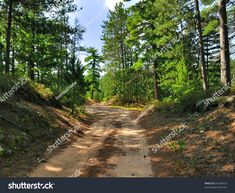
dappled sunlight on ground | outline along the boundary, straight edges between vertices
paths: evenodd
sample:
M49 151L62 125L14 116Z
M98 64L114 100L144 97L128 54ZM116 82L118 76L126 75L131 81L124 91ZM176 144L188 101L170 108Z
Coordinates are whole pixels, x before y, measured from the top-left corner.
M111 177L115 176L122 177L141 177L153 176L151 169L150 161L146 158L148 153L147 142L145 141L144 130L133 123L130 113L130 111L111 108L99 105L95 105L87 107L87 111L94 114L96 121L89 129L85 131L85 135L81 138L77 139L72 145L65 149L46 163L37 168L30 176L66 176L71 175L71 172L79 168L81 171L81 177L89 176L90 177ZM51 166L55 168L63 168L63 170L56 172L45 170L45 166Z
M156 112L151 115L144 120L142 120L142 127L146 128L146 135L150 148L150 157L155 175L160 177L165 176L234 176L235 158L234 122L235 113L229 109L221 108L206 113L202 113L199 117L193 118L189 116L182 115L182 118L174 114L170 117L160 113ZM169 144L165 144L161 149L154 153L151 149L154 145L159 144L162 139L169 135L171 128L179 128L181 123L186 123L187 127L184 131L173 138L170 143L174 143L174 146L169 146ZM180 149L179 142L183 142L183 149Z
M45 168L47 171L54 172L61 172L63 169L64 168L51 166L50 165L46 165Z
M169 115L154 113L141 120L141 124L137 125L134 122L139 115L126 110L110 108L105 106L98 105L88 106L89 113L94 113L96 120L89 129L84 130L84 135L76 139L72 145L62 151L57 155L49 160L34 171L30 176L69 176L77 169L81 169L81 177L149 177L153 176L160 177L189 176L234 176L235 145L233 128L234 126L234 113L227 109L222 109L204 113L197 117L192 118L190 115ZM179 133L172 138L168 143L164 143L163 146L154 153L152 149L155 145L160 144L161 140L165 138L175 129L179 129L184 122L187 126Z

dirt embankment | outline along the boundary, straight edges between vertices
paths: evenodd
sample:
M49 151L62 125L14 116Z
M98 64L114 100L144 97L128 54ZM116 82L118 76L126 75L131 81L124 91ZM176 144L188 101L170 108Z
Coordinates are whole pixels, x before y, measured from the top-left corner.
M148 147L150 151L149 159L151 160L154 176L162 177L175 176L228 176L235 177L235 122L235 115L234 108L217 107L209 111L197 115L193 113L179 115L167 112L168 113L162 113L156 112L149 115L142 119L141 120L141 126L144 128L148 143ZM166 138L171 133L173 129L179 129L182 123L186 124L186 128L181 132L172 138L169 143L164 143L164 145L158 149L152 149L153 147L161 144L161 140Z
M85 117L77 119L73 118L66 109L58 108L58 102L49 100L43 97L27 83L22 86L12 95L4 101L0 103L0 175L6 177L11 176L24 176L42 162L43 162L61 148L56 149L52 154L46 154L48 146L54 143L56 139L65 134L69 130L79 127L77 134L72 136L60 145L63 147L80 137L84 137L84 132L88 127L90 123ZM4 82L0 86L0 94L4 93L11 89L14 82L8 84Z

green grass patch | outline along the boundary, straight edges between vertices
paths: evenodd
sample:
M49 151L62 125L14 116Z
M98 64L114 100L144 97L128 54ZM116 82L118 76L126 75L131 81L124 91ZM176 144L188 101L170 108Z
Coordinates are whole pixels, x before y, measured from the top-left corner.
M107 106L109 107L117 109L127 110L136 111L142 111L145 109L142 107L129 107L125 106L111 105L112 106Z

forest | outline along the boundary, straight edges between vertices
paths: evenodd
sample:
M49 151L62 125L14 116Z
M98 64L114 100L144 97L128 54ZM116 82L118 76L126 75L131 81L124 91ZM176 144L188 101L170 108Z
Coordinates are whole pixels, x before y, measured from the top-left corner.
M166 1L141 1L132 7L126 8L123 3L117 4L114 11L110 11L107 20L102 24L103 32L102 39L104 43L101 54L96 48L81 47L80 43L85 32L85 28L79 24L79 18L71 27L68 14L80 10L72 1L22 1L1 1L1 43L0 72L5 75L26 77L33 82L42 84L51 89L55 95L60 93L68 86L77 81L76 88L62 100L71 106L82 105L87 97L99 101L106 101L115 97L124 103L148 103L155 100L178 102L187 96L206 93L217 89L223 85L230 85L234 72L234 1L221 1L219 5L214 1L192 1L182 0L176 1L172 0ZM80 61L79 56L80 52L87 52L87 57L84 64Z
M79 14L88 11L71 0L0 0L0 165L5 163L22 152L26 145L33 143L39 153L32 155L25 150L28 157L32 156L36 159L45 160L41 158L47 147L69 127L80 122L87 127L91 126L100 119L107 123L106 127L124 128L120 133L127 132L123 126L126 122L115 117L114 109L128 118L134 116L138 121L147 118L140 127L152 128L155 133L157 125L167 125L176 120L187 120L188 114L199 113L204 117L211 115L220 108L226 108L234 117L235 69L235 0L141 0L130 6L126 6L127 0L117 3L113 10L109 10L105 21L101 24L102 30L101 40L103 44L101 50L86 44L82 44L86 28L80 23ZM102 160L114 150L118 156L120 152L113 147L99 155L100 166L98 170L86 168L85 176L97 176L108 160ZM231 132L224 131L224 135L228 134L227 148L230 149L229 155L234 159L234 126L233 119L223 124L226 128L230 124ZM170 150L185 150L187 139L181 139L170 144ZM178 172L168 175L207 175L218 175L202 169L196 170L192 174ZM0 175L11 176L11 167L20 172L16 175L27 175L19 168L14 168L14 162L5 168ZM29 171L44 161L34 161ZM76 130L78 137L84 136L85 130ZM71 22L70 17L71 12L77 14L75 21ZM197 131L202 134L207 132L203 126ZM234 175L235 166L232 162L233 171L224 176ZM37 144L42 140L45 146L39 148ZM70 171L61 175L71 176L74 172ZM155 143L148 141L150 151ZM160 119L165 113L171 118ZM133 175L117 173L117 176ZM199 124L198 120L194 120L194 124ZM210 121L206 120L206 124L210 126ZM103 132L98 129L96 135ZM84 61L80 55L86 56ZM143 173L144 177L151 174ZM218 120L214 117L209 120ZM217 133L216 126L212 125ZM22 163L25 167L28 163ZM165 176L159 174L153 176ZM37 177L41 174L36 172Z
M128 9L124 8L123 4L116 5L115 11L109 13L108 20L103 23L103 34L102 38L104 42L103 51L103 56L105 63L105 75L101 80L101 99L110 100L114 95L124 102L131 103L148 102L154 99L169 102L179 102L185 98L196 97L217 89L223 85L231 85L232 76L234 75L234 1L220 1L220 5L214 1L187 1L183 0L175 1L159 1L141 1L136 5Z

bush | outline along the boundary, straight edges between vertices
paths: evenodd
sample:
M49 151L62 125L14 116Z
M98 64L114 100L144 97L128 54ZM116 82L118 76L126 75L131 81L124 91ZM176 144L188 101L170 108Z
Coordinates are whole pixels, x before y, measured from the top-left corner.
M31 83L33 88L43 97L45 98L49 98L53 96L53 92L48 88L45 87L45 85L38 83Z
M200 106L197 106L198 102L201 101L209 96L209 94L205 94L202 90L201 92L195 93L189 93L184 95L179 98L173 98L171 97L165 98L161 101L155 101L154 104L156 108L157 111L169 111L174 112L181 113L189 111L190 112L194 112L200 110Z
M162 112L169 111L173 111L171 110L175 109L175 107L176 103L171 99L170 98L166 98L161 101L154 101L153 103L157 111Z
M202 91L195 93L190 93L181 97L179 101L176 105L176 109L177 111L182 113L183 112L189 111L190 112L194 112L200 110L200 106L197 106L198 103L209 96L209 94L206 94Z

